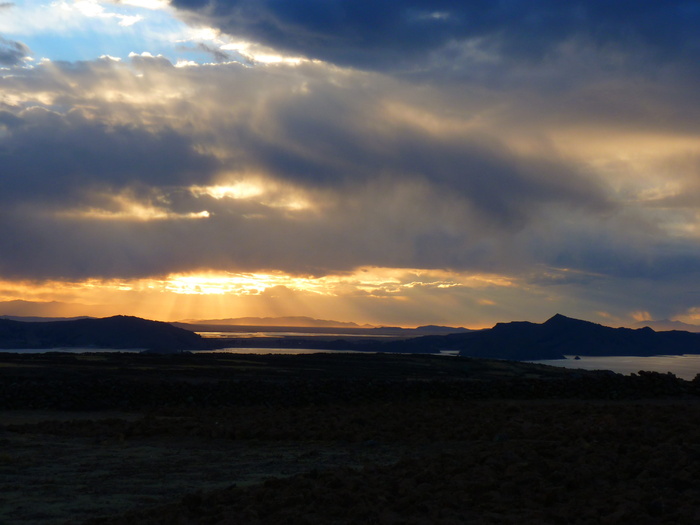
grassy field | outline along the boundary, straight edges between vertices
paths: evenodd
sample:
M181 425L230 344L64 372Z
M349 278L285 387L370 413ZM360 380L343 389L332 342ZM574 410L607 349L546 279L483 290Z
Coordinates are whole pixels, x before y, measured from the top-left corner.
M474 360L436 356L325 354L289 356L88 354L5 355L0 355L0 522L7 524L100 523L690 523L699 521L700 407L697 384L661 374L642 374L630 377L501 361Z

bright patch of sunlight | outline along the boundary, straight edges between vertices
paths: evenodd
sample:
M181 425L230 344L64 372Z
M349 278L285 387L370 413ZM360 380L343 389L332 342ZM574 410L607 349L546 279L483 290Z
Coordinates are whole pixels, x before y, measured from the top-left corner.
M195 186L190 189L192 193L196 196L208 195L218 200L225 198L238 199L250 199L262 195L265 191L263 185L257 182L245 181L239 181L226 185L202 186Z
M252 62L264 64L282 64L294 66L298 65L304 62L309 62L309 60L301 57L293 57L276 54L272 50L250 42L241 41L237 42L226 43L219 48L224 51L233 51L237 52Z
M259 294L272 287L283 286L291 290L333 296L364 294L396 295L413 288L422 287L436 289L445 289L461 287L480 288L491 286L511 286L513 282L502 276L479 274L461 275L441 270L376 268L361 268L351 273L316 277L310 276L294 276L281 273L199 273L170 275L165 280L165 290L181 294L227 294L250 295Z
M167 277L164 281L164 290L179 294L218 294L257 295L272 287L282 286L295 290L301 290L316 293L323 293L323 285L320 280L307 277L300 277L290 276L283 273L211 273L174 274Z
M227 199L242 200L251 200L269 208L277 208L294 211L312 210L314 206L309 196L301 189L259 177L247 177L245 178L208 186L193 186L188 189L196 197L207 196L219 200Z
M198 212L180 213L173 212L159 207L134 202L124 203L118 210L111 210L92 208L59 212L58 215L62 217L97 220L146 222L160 220L180 220L205 219L209 217L210 213L206 210Z

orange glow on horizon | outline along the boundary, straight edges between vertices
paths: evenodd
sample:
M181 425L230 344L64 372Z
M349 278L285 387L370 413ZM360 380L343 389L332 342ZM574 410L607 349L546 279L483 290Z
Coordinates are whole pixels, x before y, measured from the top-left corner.
M0 315L35 315L51 317L130 315L159 320L203 319L252 316L267 317L299 315L343 321L354 321L361 324L414 326L441 322L430 317L445 309L457 320L452 325L464 325L459 316L460 305L454 294L476 294L473 305L490 305L496 302L484 296L498 290L517 289L519 284L509 277L500 275L455 273L445 270L363 267L347 273L320 276L292 275L279 271L257 272L225 272L207 271L173 274L152 278L25 281L0 281L0 302L20 301L6 305L11 311L0 311Z

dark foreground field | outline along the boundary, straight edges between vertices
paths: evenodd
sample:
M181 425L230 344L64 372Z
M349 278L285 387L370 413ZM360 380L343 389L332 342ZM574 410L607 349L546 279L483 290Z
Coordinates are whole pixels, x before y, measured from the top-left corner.
M22 355L0 353L0 524L82 523L142 524L161 523L273 523L699 523L700 511L700 381L687 382L668 375L650 373L630 376L567 370L520 363L431 356L326 354L296 356L71 354Z

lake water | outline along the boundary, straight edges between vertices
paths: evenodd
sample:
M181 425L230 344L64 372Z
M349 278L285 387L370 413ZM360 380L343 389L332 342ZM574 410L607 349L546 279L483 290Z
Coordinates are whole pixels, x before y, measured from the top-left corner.
M268 338L293 337L305 337L309 338L328 337L332 337L345 338L349 337L356 338L385 338L396 337L389 335L361 334L331 333L311 332L284 332L280 331L264 332L242 332L220 331L210 331L206 332L195 332L203 338L208 339L219 339L224 338L228 339L235 338Z
M234 348L225 348L207 351L199 351L196 353L219 353L242 354L246 354L267 355L271 354L278 355L297 355L323 353L371 353L369 352L361 352L350 350L336 350L318 349L296 348L256 348L236 347Z
M579 360L574 360L572 355L565 359L528 361L530 362L562 367L572 369L598 370L609 370L626 375L639 372L640 370L664 373L670 372L683 379L688 380L694 379L696 374L700 374L700 355L682 355L678 356L656 356L648 357L626 356L607 356L603 357L581 356ZM237 347L202 352L211 353L257 354L263 355L270 354L283 354L287 355L325 353L356 353L349 351L297 348L282 349L274 348L257 348ZM138 353L143 349L107 349L85 348L54 348L52 349L0 349L0 352L7 352L33 354L52 352L79 353L92 353L115 352ZM454 352L444 352L440 355L454 356Z
M597 370L608 370L626 375L637 373L641 370L665 373L670 372L685 380L692 380L700 371L700 355L682 355L680 356L653 356L649 357L627 356L615 356L595 357L583 356L578 360L574 360L574 356L566 356L568 359L528 361L530 362L574 369ZM256 354L307 354L337 352L337 350L307 349L300 348L288 349L256 348L227 348L211 351L215 353ZM455 356L456 352L448 351L439 354L447 356Z
M531 362L563 367L573 369L598 370L609 370L626 375L633 373L637 373L642 370L664 373L670 372L683 379L688 380L694 379L696 375L700 373L700 355L682 355L678 356L654 356L648 357L626 356L606 356L602 357L586 356L581 356L579 360L574 360L572 355L565 359L529 361Z

